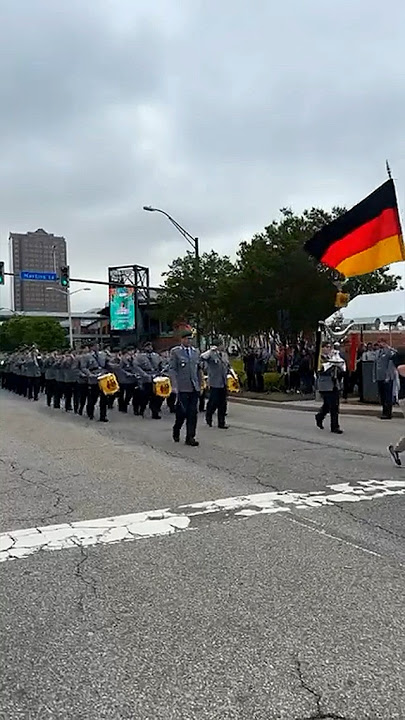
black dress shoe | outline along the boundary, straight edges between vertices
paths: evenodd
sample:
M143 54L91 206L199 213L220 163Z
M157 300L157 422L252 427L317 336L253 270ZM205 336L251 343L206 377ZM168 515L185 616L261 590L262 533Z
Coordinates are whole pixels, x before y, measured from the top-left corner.
M323 430L323 423L321 418L319 414L316 414L315 417L316 424L319 429Z
M206 424L210 427L212 427L212 418L206 417Z
M331 430L332 433L341 435L342 433L343 435L343 430L342 430L339 428Z
M180 440L180 435L178 431L174 430L173 431L173 439L175 443L178 443Z
M152 414L152 419L156 420L160 420L161 419L161 415L157 414Z
M108 423L109 422L108 418L104 417L106 418L100 418L99 421L104 423Z
M224 425L218 425L218 428L221 429L227 429L230 427L226 424L222 424Z
M186 439L185 444L192 447L198 447L200 443L193 438L189 438L191 439Z

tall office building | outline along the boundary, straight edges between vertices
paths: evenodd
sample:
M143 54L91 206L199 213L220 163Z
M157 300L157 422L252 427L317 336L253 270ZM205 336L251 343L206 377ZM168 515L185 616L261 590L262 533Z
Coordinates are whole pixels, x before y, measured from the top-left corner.
M24 234L11 232L9 238L12 270L14 274L13 291L13 310L21 311L67 312L67 297L59 292L60 286L58 282L49 282L30 280L21 280L20 275L21 271L36 272L55 272L59 274L60 267L67 264L66 243L65 238L48 233L44 229L39 229L34 232L28 232ZM46 289L50 287L55 287L54 292Z

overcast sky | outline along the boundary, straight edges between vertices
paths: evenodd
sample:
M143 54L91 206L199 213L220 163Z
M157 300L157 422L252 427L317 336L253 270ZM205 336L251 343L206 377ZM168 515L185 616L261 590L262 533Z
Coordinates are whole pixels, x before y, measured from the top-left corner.
M277 216L279 207L289 205L299 211L308 206L352 205L385 180L385 157L390 159L401 205L405 208L405 99L404 0L100 0L0 0L0 259L8 260L7 241L9 231L45 230L66 236L72 276L106 279L107 265L136 263L149 266L154 285L170 261L188 248L183 240L163 217L142 211L144 203L164 208L201 240L201 251L213 249L233 255L238 245ZM76 308L100 306L106 299L106 291L98 289L77 296ZM0 305L6 305L4 289Z

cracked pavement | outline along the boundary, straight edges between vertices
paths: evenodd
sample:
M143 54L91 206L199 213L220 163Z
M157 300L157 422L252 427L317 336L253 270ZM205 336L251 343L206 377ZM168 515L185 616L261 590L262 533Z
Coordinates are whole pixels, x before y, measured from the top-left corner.
M191 531L92 546L72 544L71 549L43 552L0 565L0 631L3 654L0 719L119 720L401 720L405 719L404 495L384 494L370 502L342 502L241 519L232 511L194 517ZM197 503L269 492L328 495L330 485L389 488L389 482L405 480L405 472L392 467L384 448L403 431L403 420L380 424L376 418L343 417L344 437L318 432L309 413L230 405L228 432L199 426L199 449L173 445L170 436L171 418L167 415L158 423L113 413L106 427L0 392L0 532L76 523L167 508L176 515L181 507L188 511ZM157 512L153 523L164 520Z

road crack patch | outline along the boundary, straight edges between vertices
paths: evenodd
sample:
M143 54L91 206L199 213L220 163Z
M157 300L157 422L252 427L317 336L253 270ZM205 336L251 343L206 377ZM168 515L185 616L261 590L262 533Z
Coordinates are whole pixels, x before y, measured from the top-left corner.
M86 564L89 558L88 553L84 546L76 543L80 550L80 558L75 569L75 576L84 587L79 596L78 602L78 606L81 613L84 613L84 601L87 594L89 593L92 597L97 598L97 589L95 580L92 578L88 579L85 575L86 569Z
M302 666L302 662L297 656L295 659L295 669L302 689L306 691L314 700L316 708L315 712L308 716L294 718L297 720L352 720L346 716L332 712L324 712L321 707L322 699L322 695L309 685L305 679Z

